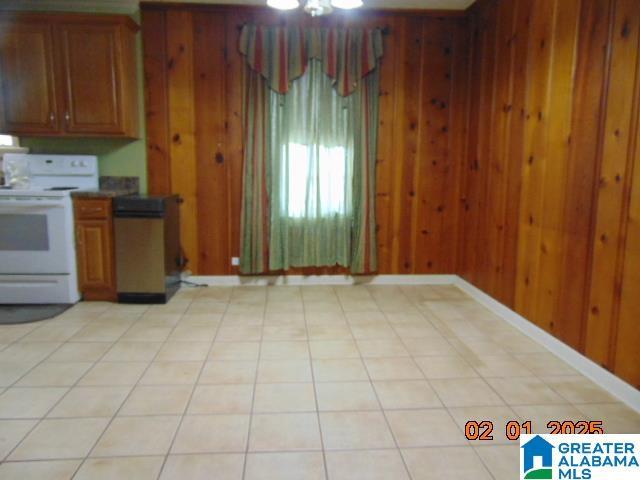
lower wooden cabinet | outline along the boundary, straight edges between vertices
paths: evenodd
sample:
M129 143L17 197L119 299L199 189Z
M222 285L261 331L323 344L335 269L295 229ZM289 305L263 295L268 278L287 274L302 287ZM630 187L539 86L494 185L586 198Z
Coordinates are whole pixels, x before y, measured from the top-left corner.
M111 210L111 198L93 198L75 197L74 203L77 261L79 289L84 300L103 301L115 301L117 297L115 267L112 208Z

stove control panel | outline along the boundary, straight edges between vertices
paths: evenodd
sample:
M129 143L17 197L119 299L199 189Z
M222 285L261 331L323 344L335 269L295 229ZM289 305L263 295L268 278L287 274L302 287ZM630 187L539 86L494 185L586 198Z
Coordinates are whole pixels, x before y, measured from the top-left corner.
M35 154L5 154L5 166L10 161L14 163L18 162L24 165L30 178L31 188L71 187L85 189L98 189L98 178L99 178L97 157L89 155L57 155Z
M43 155L29 155L29 168L32 175L92 175L97 173L97 161L96 157L86 156L65 156Z

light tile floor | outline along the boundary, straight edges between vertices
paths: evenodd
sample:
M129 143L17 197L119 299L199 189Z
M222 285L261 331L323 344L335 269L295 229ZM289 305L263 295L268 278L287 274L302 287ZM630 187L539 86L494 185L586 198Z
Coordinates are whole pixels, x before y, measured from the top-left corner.
M352 286L348 287L255 287L188 289L180 291L167 306L133 306L83 302L55 319L34 324L0 327L0 479L181 479L374 480L481 479L510 480L517 478L518 446L503 434L509 420L533 420L535 432L544 432L548 420L602 420L608 433L640 433L640 416L452 286ZM467 442L463 430L468 420L491 420L496 423L492 442Z

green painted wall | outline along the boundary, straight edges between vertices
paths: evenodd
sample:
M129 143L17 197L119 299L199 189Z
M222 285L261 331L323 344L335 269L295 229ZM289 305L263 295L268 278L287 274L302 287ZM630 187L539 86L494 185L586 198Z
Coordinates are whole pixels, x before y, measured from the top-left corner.
M87 138L81 139L33 137L24 137L20 139L21 145L30 148L30 153L69 154L90 154L99 156L99 169L101 175L126 176L136 176L140 178L141 190L144 194L147 190L146 150L146 130L144 110L144 82L142 52L142 41L140 33L137 33L137 49L138 69L139 107L140 139L136 140L126 140L102 138L98 139ZM67 11L79 11L95 13L123 13L123 11L104 9L98 12L94 9L73 8ZM139 24L140 16L138 12L130 16ZM47 11L47 9L41 9L29 8L29 10L36 10ZM61 11L58 7L55 11Z

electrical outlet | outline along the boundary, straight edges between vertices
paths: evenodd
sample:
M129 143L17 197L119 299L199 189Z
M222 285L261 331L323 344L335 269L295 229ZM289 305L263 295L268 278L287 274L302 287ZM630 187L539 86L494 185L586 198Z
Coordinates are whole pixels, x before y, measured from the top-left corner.
M231 265L234 266L238 266L240 265L240 261L239 257L232 257L231 261Z

